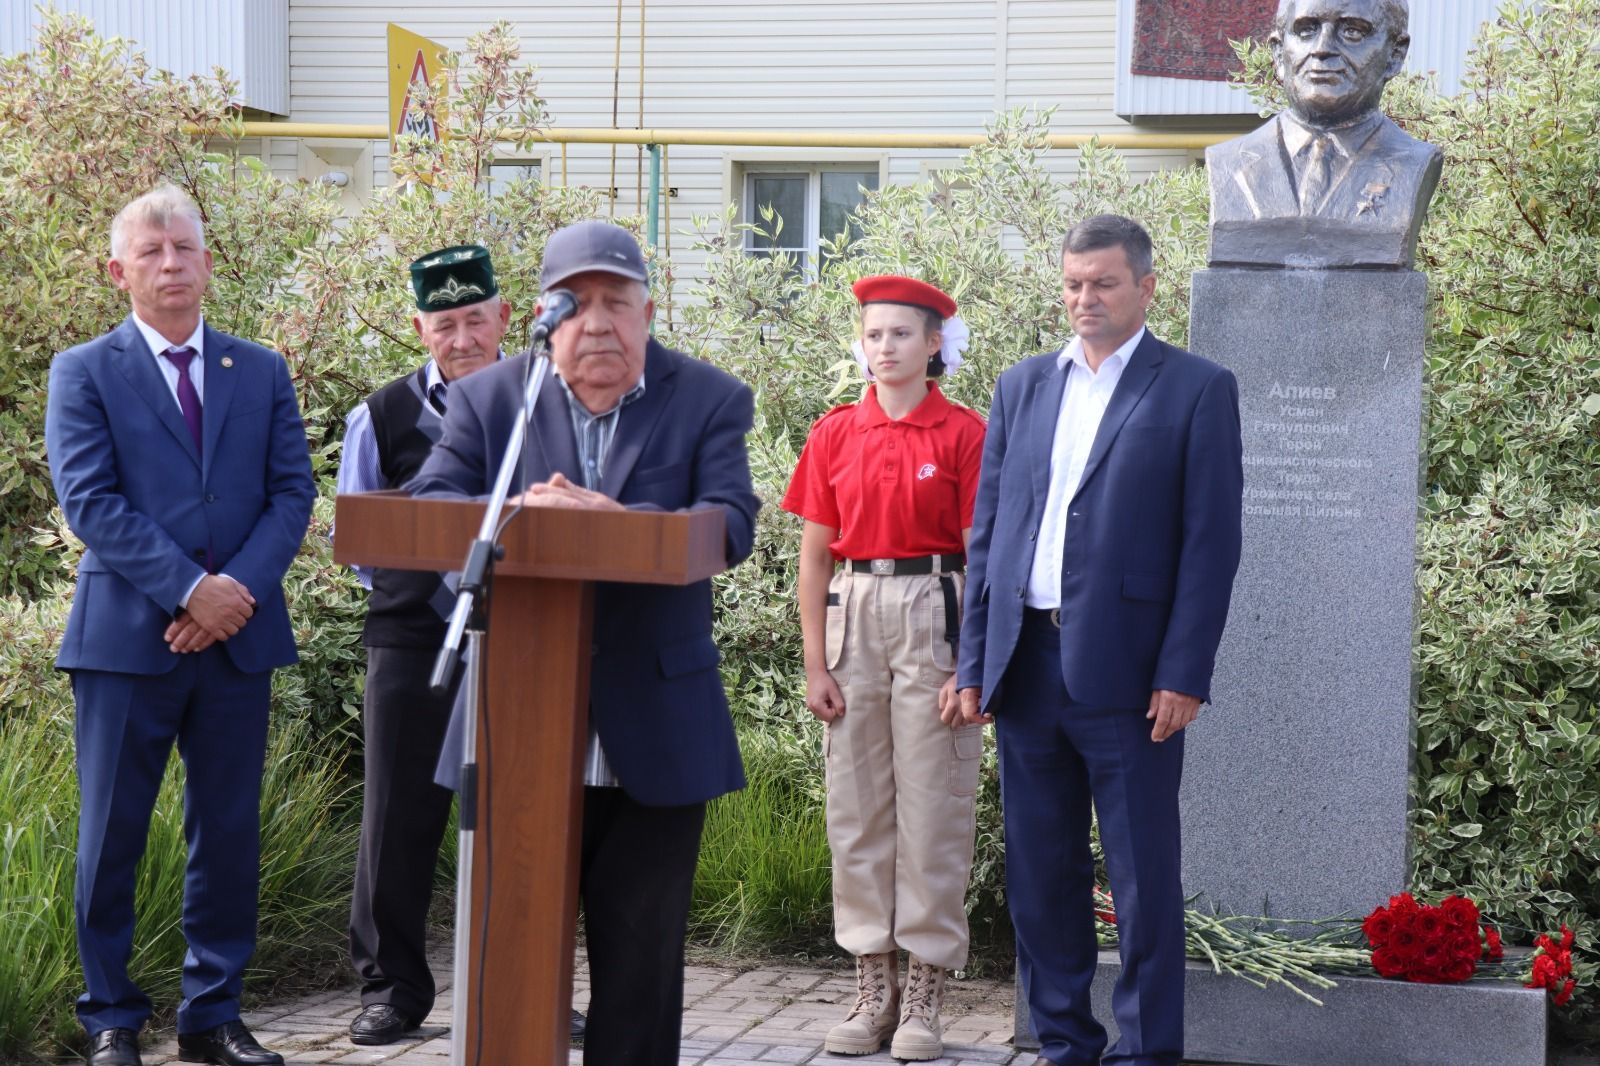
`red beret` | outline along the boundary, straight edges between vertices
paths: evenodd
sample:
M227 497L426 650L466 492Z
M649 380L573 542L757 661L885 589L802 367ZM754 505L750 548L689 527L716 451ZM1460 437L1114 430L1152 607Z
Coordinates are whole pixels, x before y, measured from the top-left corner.
M854 283L853 292L861 305L877 302L899 303L928 309L947 319L955 315L957 308L955 300L933 286L916 279L897 275L881 275L861 278Z

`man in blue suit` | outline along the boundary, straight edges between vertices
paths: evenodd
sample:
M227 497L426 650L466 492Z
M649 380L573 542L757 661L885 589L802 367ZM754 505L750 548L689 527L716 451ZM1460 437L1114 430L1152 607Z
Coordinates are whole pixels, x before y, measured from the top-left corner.
M1007 854L1007 895L1017 936L1019 967L1044 1062L1060 1066L1176 1066L1182 1054L1184 942L1178 803L1183 734L1206 699L1240 554L1242 467L1237 387L1231 372L1156 339L1143 325L1155 285L1150 238L1137 222L1099 215L1074 226L1063 245L1064 298L1076 337L1060 352L1031 357L1001 375L994 392L968 557L969 578L958 668L963 714L969 722L997 722ZM1112 999L1121 1039L1103 1058L1108 1036L1089 1009L1097 952L1092 902L1091 799L1115 901L1123 969Z
M744 786L739 752L717 666L709 580L682 587L602 583L596 587L580 877L591 987L584 1060L590 1066L677 1066L681 1026L684 938L706 800ZM750 389L720 370L669 349L648 336L652 308L643 254L627 230L591 220L566 227L549 238L541 267L542 308L555 288L574 295L579 309L551 338L553 370L538 398L517 485L524 506L656 510L721 509L726 521L726 557L731 566L751 553L758 501L752 489L744 439L754 416ZM497 363L453 385L441 439L408 489L418 495L480 496L487 493L521 407L527 355ZM453 723L440 764L447 769L460 766L459 723Z
M265 752L271 669L297 661L281 580L307 528L314 490L305 435L285 363L279 354L205 326L199 308L212 269L198 209L182 192L164 185L124 206L112 224L110 277L131 298L132 316L108 334L59 354L51 366L45 438L57 497L72 529L85 544L73 606L56 666L71 673L76 709L76 751L81 802L75 898L79 948L87 987L76 1008L91 1041L92 1066L139 1066L137 1033L152 1012L149 1000L127 974L134 924L134 872L144 850L152 809L174 740L186 766L185 831L189 852L184 894L185 957L177 1021L181 1060L247 1066L282 1064L281 1056L263 1049L239 1020L242 976L254 948L259 864L259 793Z

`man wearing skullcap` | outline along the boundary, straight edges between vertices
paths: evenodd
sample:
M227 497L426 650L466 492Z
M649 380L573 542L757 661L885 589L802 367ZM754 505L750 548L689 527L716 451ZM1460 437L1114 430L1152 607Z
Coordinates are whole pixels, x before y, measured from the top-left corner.
M356 568L371 593L363 636L368 662L363 712L365 778L362 827L350 921L350 956L362 983L362 1009L350 1024L351 1040L362 1045L387 1045L421 1024L434 1006L435 986L425 953L426 923L439 848L448 822L452 794L431 780L455 695L430 690L429 673L455 599L450 579L434 572ZM461 245L427 254L409 266L416 309L412 323L430 357L423 365L379 389L350 412L338 480L340 493L399 488L421 468L440 432L454 383L497 360L512 308L499 293L489 251L478 245Z

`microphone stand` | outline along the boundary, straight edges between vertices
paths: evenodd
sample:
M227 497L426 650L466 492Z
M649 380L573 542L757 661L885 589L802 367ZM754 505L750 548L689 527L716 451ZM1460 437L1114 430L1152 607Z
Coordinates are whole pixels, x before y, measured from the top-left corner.
M463 634L467 639L462 763L459 787L458 863L452 998L453 1012L452 1066L465 1066L466 1046L464 1035L475 1021L469 1018L469 977L472 936L472 859L477 820L477 734L484 641L488 620L487 602L494 562L503 556L503 548L496 543L499 522L522 454L530 420L549 369L548 330L536 330L529 352L530 360L521 413L506 444L479 531L468 552L449 625L429 682L434 692L447 691L459 660Z

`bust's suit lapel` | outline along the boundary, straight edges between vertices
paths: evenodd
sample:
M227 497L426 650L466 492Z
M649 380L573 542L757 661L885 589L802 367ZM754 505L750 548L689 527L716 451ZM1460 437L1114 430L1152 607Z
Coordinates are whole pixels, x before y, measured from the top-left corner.
M110 344L114 353L113 362L135 392L196 464L200 466L200 458L176 400L157 367L149 348L130 316L111 336Z
M1131 361L1124 371L1115 388L1099 426L1075 496L1090 482L1099 468L1124 424L1156 378L1164 360L1164 346L1147 329L1144 337L1135 350Z
M676 368L672 364L673 356L652 339L648 344L645 369L645 390L637 400L620 411L615 433L606 460L600 489L607 495L617 498L640 457L674 389Z
M1295 184L1293 168L1281 135L1281 119L1275 118L1241 140L1238 167L1233 178L1256 218L1271 218L1298 215L1299 207L1295 198Z
M204 361L205 367L204 394L202 402L202 435L204 443L202 454L202 482L208 478L224 424L231 406L240 370L234 364L232 339L206 325L204 333Z
M1345 162L1330 184L1329 193L1321 206L1328 217L1354 221L1363 216L1372 221L1383 219L1387 199L1396 182L1394 169L1383 155L1381 124Z
M1024 423L1028 449L1027 453L1033 477L1033 493L1041 514L1048 495L1051 461L1066 377L1066 373L1058 366L1059 352L1056 357L1043 361L1041 371L1035 379L1028 398Z

